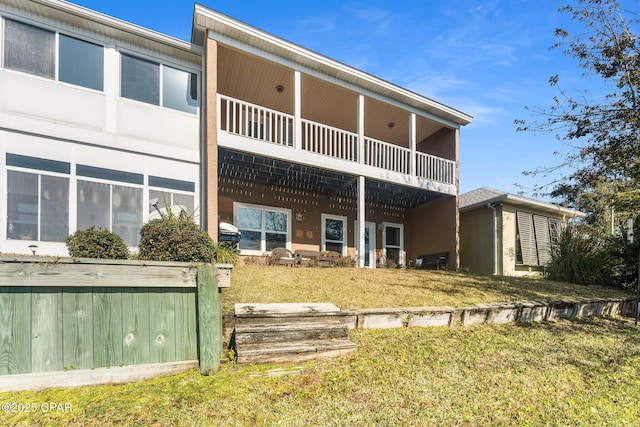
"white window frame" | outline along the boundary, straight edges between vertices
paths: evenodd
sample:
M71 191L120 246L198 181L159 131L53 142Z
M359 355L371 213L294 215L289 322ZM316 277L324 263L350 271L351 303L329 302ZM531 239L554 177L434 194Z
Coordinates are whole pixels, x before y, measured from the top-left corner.
M393 248L399 250L399 259L398 266L404 266L404 224L400 223L382 222L383 229L382 240L383 255L386 262L387 256L387 248ZM400 232L400 246L391 245L387 245L387 241L386 237L387 233L387 228L399 228Z
M264 215L266 211L284 213L287 215L287 226L285 247L291 251L292 216L292 210L285 208L279 208L271 206L253 204L241 202L233 202L233 212L234 224L238 224L238 209L243 208L261 210L262 212L262 219L261 230L252 230L261 232L260 250L240 249L240 255L253 255L257 256L268 255L272 252L266 250L266 235Z
M348 217L344 216L322 213L321 216L321 234L322 238L321 245L323 251L327 251L326 246L327 242L332 243L342 243L342 248L341 255L346 257L347 253L347 218ZM343 225L343 241L326 240L326 219L338 220L342 221Z

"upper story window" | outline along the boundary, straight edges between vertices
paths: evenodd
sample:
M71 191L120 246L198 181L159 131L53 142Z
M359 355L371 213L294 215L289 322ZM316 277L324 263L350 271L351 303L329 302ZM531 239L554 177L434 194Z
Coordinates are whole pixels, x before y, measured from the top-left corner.
M4 67L15 70L80 86L102 91L104 82L104 47L72 37L13 20L5 19L4 24Z
M127 98L155 105L159 105L169 108L193 114L197 113L198 102L197 93L197 78L196 74L126 54L121 53L121 96Z

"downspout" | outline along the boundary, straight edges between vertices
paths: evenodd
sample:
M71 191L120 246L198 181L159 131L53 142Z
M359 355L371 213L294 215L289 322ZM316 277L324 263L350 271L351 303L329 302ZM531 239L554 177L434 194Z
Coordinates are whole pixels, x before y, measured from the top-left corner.
M492 203L487 203L487 207L491 209L493 218L492 219L492 248L493 266L493 270L492 275L497 275L497 270L498 270L497 266L498 262L497 251L497 211L495 207Z

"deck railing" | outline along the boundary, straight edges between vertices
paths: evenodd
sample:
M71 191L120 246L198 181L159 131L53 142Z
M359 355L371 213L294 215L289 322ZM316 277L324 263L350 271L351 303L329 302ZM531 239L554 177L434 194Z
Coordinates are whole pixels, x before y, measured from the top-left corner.
M364 139L364 159L358 159L358 134L301 118L302 136L299 146L302 150L318 154L408 175L412 173L411 162L411 150L400 146L366 137ZM290 147L294 147L294 116L218 94L219 122L220 130L233 134L258 140L269 143ZM417 152L415 160L415 176L447 184L455 184L455 162L425 153Z

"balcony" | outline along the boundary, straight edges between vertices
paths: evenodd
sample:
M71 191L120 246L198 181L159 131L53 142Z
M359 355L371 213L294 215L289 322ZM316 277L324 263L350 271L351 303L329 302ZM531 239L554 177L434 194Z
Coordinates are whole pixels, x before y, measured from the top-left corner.
M447 194L455 194L456 174L456 165L454 161L364 136L361 147L358 134L305 119L300 120L301 135L298 142L295 137L296 132L295 116L219 94L217 99L218 105L218 119L219 145L227 148L294 161L338 171L353 173L417 188L423 188Z

